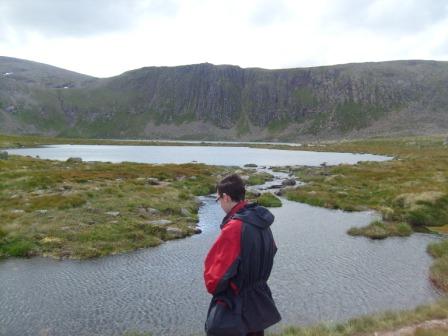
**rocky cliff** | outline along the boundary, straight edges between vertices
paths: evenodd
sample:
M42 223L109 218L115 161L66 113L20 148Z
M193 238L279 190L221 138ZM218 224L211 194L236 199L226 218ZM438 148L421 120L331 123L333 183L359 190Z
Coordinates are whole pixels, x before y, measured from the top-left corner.
M324 139L381 135L392 135L444 133L448 131L448 62L424 61L400 61L338 65L323 67L271 70L223 65L202 64L172 67L149 67L130 71L115 77L100 79L29 61L0 57L0 133L31 133L88 137L208 139L277 140Z

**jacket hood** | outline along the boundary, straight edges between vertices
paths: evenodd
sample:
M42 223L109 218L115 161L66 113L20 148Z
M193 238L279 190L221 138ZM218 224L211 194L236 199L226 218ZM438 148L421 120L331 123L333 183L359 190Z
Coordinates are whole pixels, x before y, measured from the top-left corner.
M234 215L233 218L242 220L244 222L255 226L263 229L269 227L273 223L274 219L274 215L266 208L255 203L251 204L248 204Z

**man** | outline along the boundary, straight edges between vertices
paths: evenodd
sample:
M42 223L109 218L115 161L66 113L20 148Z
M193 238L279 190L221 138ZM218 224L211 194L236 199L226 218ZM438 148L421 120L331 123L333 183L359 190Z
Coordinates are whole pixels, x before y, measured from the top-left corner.
M206 325L207 335L264 335L264 329L278 322L281 318L273 300L267 282L272 269L274 256L277 250L270 227L274 220L272 213L265 208L256 204L250 204L245 201L245 188L242 180L238 175L234 174L223 178L217 185L217 200L226 214L221 225L221 232L208 253L205 262L204 279L208 292L213 295L208 314Z

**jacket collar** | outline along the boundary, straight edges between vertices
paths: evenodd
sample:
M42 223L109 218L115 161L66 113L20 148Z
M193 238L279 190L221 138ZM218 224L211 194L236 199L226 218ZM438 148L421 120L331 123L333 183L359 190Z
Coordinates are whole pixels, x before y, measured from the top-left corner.
M234 215L239 211L245 207L248 203L247 201L241 201L237 203L223 219L222 224L221 222L220 228L222 229L227 222L227 221L231 219L233 215Z

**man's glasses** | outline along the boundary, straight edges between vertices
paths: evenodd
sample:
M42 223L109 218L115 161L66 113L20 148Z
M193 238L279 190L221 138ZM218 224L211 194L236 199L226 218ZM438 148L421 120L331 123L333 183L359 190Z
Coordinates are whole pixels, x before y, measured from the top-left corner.
M222 195L218 195L215 199L216 204L222 197Z

